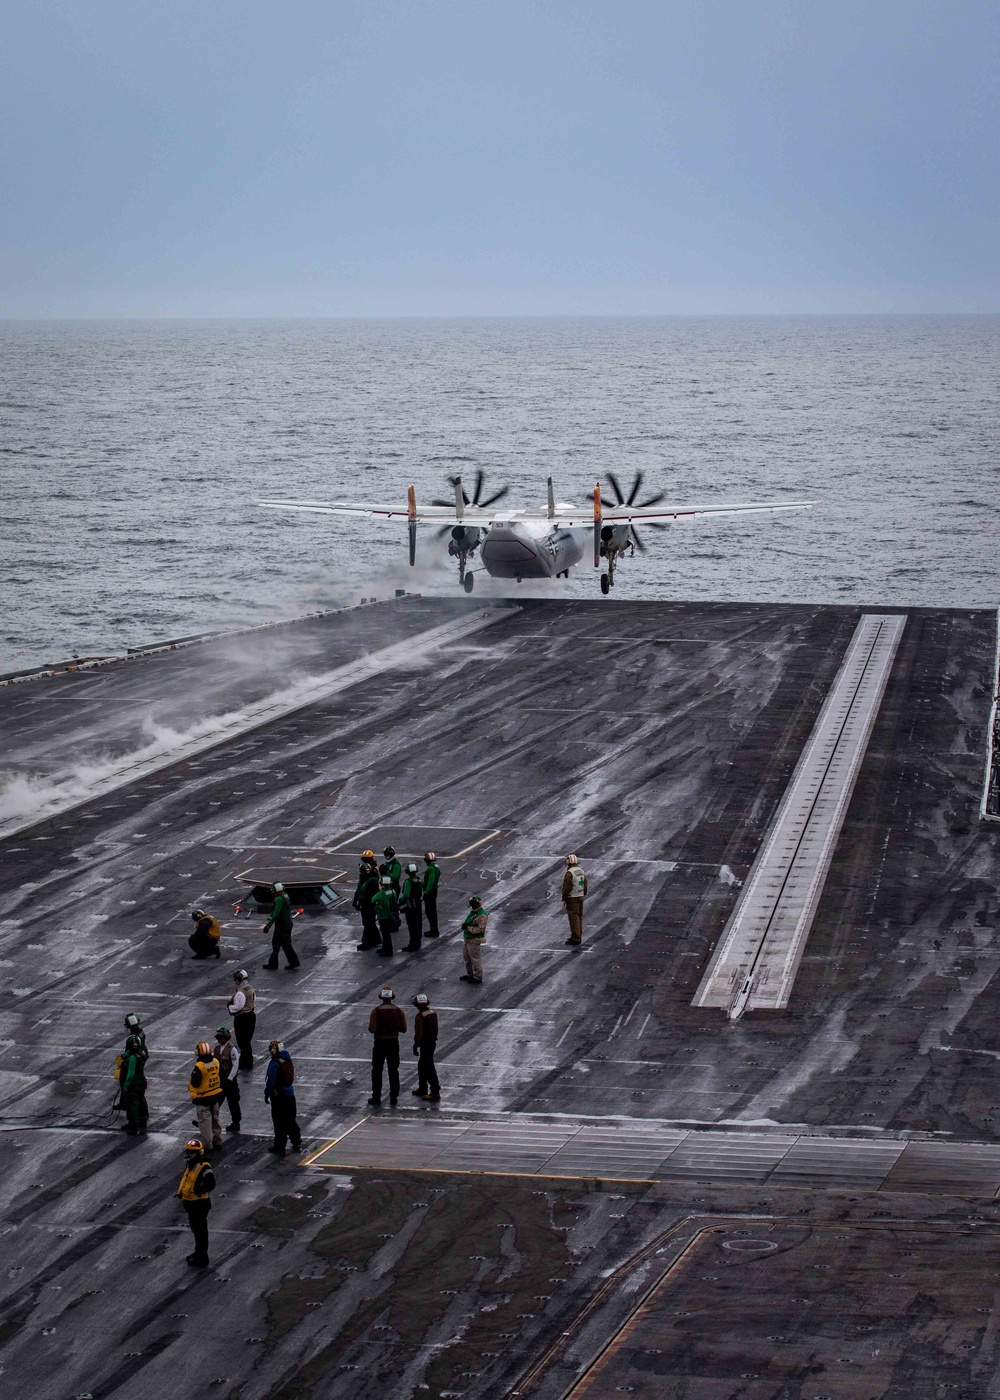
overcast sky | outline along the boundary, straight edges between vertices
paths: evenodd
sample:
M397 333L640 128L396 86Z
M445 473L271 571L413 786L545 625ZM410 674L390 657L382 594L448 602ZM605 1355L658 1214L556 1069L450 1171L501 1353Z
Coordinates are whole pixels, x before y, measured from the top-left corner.
M992 0L400 0L7 0L0 51L0 316L582 314L1000 310L1000 4Z

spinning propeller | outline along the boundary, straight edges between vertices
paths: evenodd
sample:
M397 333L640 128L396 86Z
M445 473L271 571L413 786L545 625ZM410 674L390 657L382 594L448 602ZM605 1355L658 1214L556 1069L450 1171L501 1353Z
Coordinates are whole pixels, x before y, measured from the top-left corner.
M616 475L609 470L606 474L606 479L615 498L615 506L634 506L638 509L645 509L660 503L665 499L665 492L660 491L640 501L636 499L642 487L645 473L641 469L636 471L631 488L627 497L623 493L622 488ZM635 525L631 524L629 528L634 542L640 552L645 552L646 547L642 542ZM649 528L660 530L670 528L665 522L647 522Z
M475 483L471 499L462 481L460 476L449 476L447 480L457 494L460 487L464 504L479 509L486 509L505 497L509 491L509 486L505 485L488 497L482 495L485 482L485 472L479 468L476 473ZM439 499L433 499L432 504L439 507L449 507L455 504L455 499ZM439 539L452 530L452 526L444 526L437 532Z

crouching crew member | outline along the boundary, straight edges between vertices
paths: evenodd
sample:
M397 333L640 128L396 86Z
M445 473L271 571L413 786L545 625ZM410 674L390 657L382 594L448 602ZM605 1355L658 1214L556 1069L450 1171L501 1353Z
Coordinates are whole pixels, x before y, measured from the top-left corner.
M273 884L274 900L270 917L263 930L265 934L273 927L271 956L268 961L262 965L265 970L276 970L279 964L279 952L285 952L287 970L295 970L301 964L292 944L293 915L289 898L281 881Z
M440 1101L440 1087L434 1061L434 1054L438 1036L438 1014L430 1008L428 995L421 993L413 997L413 1004L417 1009L414 1025L413 1053L418 1056L418 1085L410 1092L432 1102Z
M396 1104L399 1092L399 1035L406 1032L407 1026L405 1015L402 1010L393 1005L395 994L391 988L385 987L379 992L379 1005L372 1010L369 1021L369 1032L374 1036L372 1056L372 1095L368 1102L372 1107L381 1105L383 1066L387 1066L390 1092L390 1104Z
M379 946L381 941L374 901L380 886L380 879L374 855L370 849L362 853L359 869L359 876L352 906L360 912L362 921L362 941L356 947L360 951Z
M409 941L402 950L407 952L420 951L422 932L422 884L417 872L419 867L412 862L407 865L398 908L405 914L409 937Z
M423 902L427 920L427 936L437 938L439 934L437 907L438 886L440 882L440 869L436 862L435 852L427 852L424 858L426 868L423 875Z
M201 959L221 956L220 945L221 929L217 920L199 908L190 915L196 926L188 941L194 958Z
M378 957L393 957L392 934L401 928L397 910L397 897L389 875L382 875L380 887L374 898L374 905L381 937L381 946Z
M212 1051L219 1063L222 1092L231 1116L231 1121L227 1128L227 1132L240 1132L241 1112L240 1091L238 1079L239 1051L233 1044L229 1027L221 1026L216 1030L217 1042Z
M245 1073L252 1071L254 1064L252 1040L256 1024L255 993L249 983L247 971L243 968L235 970L232 976L237 988L227 1005L227 1010L233 1019L234 1036L239 1053L239 1068Z
M207 1219L211 1206L209 1193L215 1188L216 1183L211 1166L205 1159L203 1143L198 1139L192 1139L185 1145L186 1165L176 1193L185 1210L194 1239L194 1252L187 1256L187 1264L198 1267L209 1266L208 1244L209 1236Z
M565 941L569 945L579 945L582 941L584 900L588 890L587 876L580 866L576 855L569 855L566 859L566 867L561 890L561 897L566 909L571 936Z
M459 979L480 985L483 979L482 972L482 946L485 941L488 917L480 898L474 895L469 900L470 910L462 924L463 942L463 949L466 971Z
M202 1041L197 1047L197 1058L189 1080L189 1093L195 1109L198 1128L203 1142L211 1145L211 1149L222 1148L223 1142L220 1119L220 1107L224 1097L222 1087L219 1061L213 1056L211 1044Z
M293 1151L298 1151L301 1145L301 1134L296 1117L297 1108L294 1087L294 1067L292 1058L281 1041L273 1040L269 1043L269 1061L265 1077L264 1100L270 1105L274 1134L274 1140L267 1150L278 1155L285 1155L286 1143L290 1140Z
M148 1110L145 1093L146 1085L143 1048L139 1037L133 1034L127 1038L124 1050L118 1061L116 1073L119 1083L119 1096L120 1106L126 1114L126 1123L123 1130L132 1136L147 1132Z

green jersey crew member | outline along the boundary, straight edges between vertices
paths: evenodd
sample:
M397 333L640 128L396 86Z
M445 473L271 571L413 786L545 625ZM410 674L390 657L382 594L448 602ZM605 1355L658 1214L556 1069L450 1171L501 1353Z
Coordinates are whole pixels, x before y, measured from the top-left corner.
M400 891L400 885L402 869L393 847L389 845L384 848L384 861L379 867L380 876L388 876L392 885L394 892L398 898Z
M185 1210L194 1239L194 1252L187 1256L187 1264L197 1267L209 1266L208 1244L209 1238L207 1220L211 1205L209 1194L215 1187L215 1179L210 1165L205 1159L203 1143L198 1139L191 1139L185 1147L186 1165L176 1193Z
M407 925L409 940L402 950L406 952L420 951L422 934L422 886L416 863L410 862L406 867L398 909L404 914Z
M353 901L353 907L360 912L362 921L362 941L357 946L357 951L364 951L370 948L379 946L381 940L374 904L375 897L380 887L380 879L373 851L365 850L361 857L358 880Z
M222 1148L223 1142L220 1117L220 1107L224 1097L219 1063L213 1054L211 1044L202 1041L197 1047L197 1059L189 1080L189 1093L196 1112L196 1119L202 1141L211 1144L212 1149Z
M116 1076L119 1082L119 1103L126 1115L126 1123L122 1130L133 1136L147 1131L148 1109L145 1092L147 1086L144 1070L145 1057L142 1044L138 1036L134 1034L128 1037L116 1069Z
M488 916L479 897L474 895L469 899L470 910L462 924L463 948L466 971L459 979L476 984L481 984L483 980L482 971L482 946L485 940Z
M293 916L289 898L284 889L283 883L279 881L273 885L274 900L270 917L264 928L264 934L273 927L271 956L268 961L262 965L265 970L276 970L279 964L279 952L283 951L286 958L286 970L296 970L301 964L292 944L292 934Z
M437 905L438 889L441 873L440 869L436 862L436 856L434 852L427 852L424 857L426 868L423 875L423 903L428 925L426 937L439 937Z
M374 898L374 906L382 941L378 956L383 957L393 957L392 933L398 931L400 924L397 909L397 897L389 875L382 875L381 885Z

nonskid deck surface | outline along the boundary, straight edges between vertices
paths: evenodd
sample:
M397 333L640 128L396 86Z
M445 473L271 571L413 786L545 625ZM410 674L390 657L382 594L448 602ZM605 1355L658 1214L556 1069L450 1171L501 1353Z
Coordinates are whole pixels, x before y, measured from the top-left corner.
M200 1284L178 1263L177 1146L192 1132L185 1086L192 1048L221 1022L234 966L250 967L260 995L259 1044L281 1035L295 1054L300 1117L312 1152L359 1121L368 1092L368 1011L388 974L406 1012L416 990L428 991L442 1018L438 1060L447 1111L516 1120L537 1114L710 1124L744 1135L765 1119L778 1137L803 1138L802 1124L856 1138L881 1129L936 1173L938 1142L978 1145L977 1167L955 1187L979 1198L974 1208L905 1187L889 1207L904 1219L994 1217L980 1191L992 1171L1000 954L993 935L995 833L975 821L992 682L996 614L910 610L832 858L787 1010L726 1016L690 1005L860 622L855 608L604 603L528 605L417 665L399 665L2 842L2 956L10 990L0 1016L0 1140L16 1257L5 1308L18 1329L0 1350L0 1365L37 1356L35 1395L161 1393L167 1377L199 1388L221 1374L250 1394L277 1395L305 1357L321 1393L375 1394L386 1358L410 1379L430 1376L431 1394L496 1395L500 1369L513 1379L588 1295L585 1281L626 1263L689 1189L731 1212L738 1188L790 1215L807 1207L771 1180L751 1187L621 1186L656 1198L618 1208L584 1181L496 1186L470 1168L454 1190L365 1167L339 1173L266 1162L260 1084L244 1090L246 1135L225 1152L215 1213L222 1265ZM354 952L359 930L348 901L295 925L302 971L263 974L261 920L233 919L241 871L286 860L347 865L355 846L386 834L416 854L441 836L443 938L389 964ZM126 723L102 722L126 747L166 714L197 719L198 690L238 708L229 657L205 645L121 666L0 689L0 732L12 735L22 768L54 781L87 728L70 720L88 675L107 682L90 712L114 716L119 675ZM408 600L309 624L314 655L348 664L377 622L384 646L469 614L468 608ZM135 1008L149 1028L152 1137L128 1146L105 1130L123 1013ZM462 984L457 925L474 889L491 911L484 986ZM557 892L566 851L576 850L591 879L583 950L569 949ZM204 1288L234 1336L260 1337L223 1369L175 1312L195 1315ZM196 904L223 916L223 962L192 962L185 943ZM505 1338L466 1325L490 1299L493 1250L516 1305L496 1304ZM601 1242L575 1269L553 1225L583 1196L579 1243ZM458 1285L409 1273L413 1239L462 1274ZM247 1284L219 1305L220 1270ZM130 1338L137 1296L148 1301L148 1321ZM826 1192L808 1189L810 1220L826 1210ZM273 674L255 682L248 701L273 691ZM513 1199L517 1246L503 1244ZM415 1082L406 1051L404 1095Z

